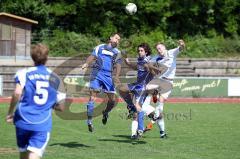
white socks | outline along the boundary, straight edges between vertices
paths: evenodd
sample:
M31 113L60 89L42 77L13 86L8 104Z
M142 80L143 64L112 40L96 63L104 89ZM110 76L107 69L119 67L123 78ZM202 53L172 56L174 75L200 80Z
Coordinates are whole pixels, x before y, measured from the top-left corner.
M163 107L164 103L157 102L155 112L155 116L156 118L159 117L160 113L164 112L163 111Z
M138 123L135 119L134 121L133 119L131 127L132 132L132 136L135 135L137 135Z
M163 109L164 103L162 103L158 102L157 104L155 113L156 117L159 117L161 112L162 113L163 113ZM161 118L157 120L157 124L159 127L160 131L165 131L165 125L163 116L161 116Z
M157 120L157 124L159 127L160 131L165 131L165 126L164 119L162 118Z

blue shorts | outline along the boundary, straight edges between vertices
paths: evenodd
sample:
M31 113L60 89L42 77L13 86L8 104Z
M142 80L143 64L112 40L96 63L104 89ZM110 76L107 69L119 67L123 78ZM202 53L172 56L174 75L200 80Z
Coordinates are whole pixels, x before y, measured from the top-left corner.
M90 79L90 90L93 90L99 92L102 90L106 93L115 93L115 88L112 77L110 74L106 74L99 72L96 76L92 76Z
M34 131L26 130L19 128L16 127L16 134L17 144L19 148L19 151L22 152L30 151L35 153L39 155L38 156L42 157L43 154L48 142L50 138L50 132L44 131Z
M140 83L131 83L127 85L129 86L128 87L130 91L134 94L136 101L142 105L143 104L145 100L148 95L147 91L145 89L145 85L144 85Z

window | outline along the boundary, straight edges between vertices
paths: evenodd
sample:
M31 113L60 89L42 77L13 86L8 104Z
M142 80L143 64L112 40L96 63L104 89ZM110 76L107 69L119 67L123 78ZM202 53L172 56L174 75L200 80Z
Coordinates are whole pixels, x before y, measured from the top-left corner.
M2 40L12 40L11 35L11 26L9 25L2 24L1 30L2 32L1 36L2 35L1 41Z

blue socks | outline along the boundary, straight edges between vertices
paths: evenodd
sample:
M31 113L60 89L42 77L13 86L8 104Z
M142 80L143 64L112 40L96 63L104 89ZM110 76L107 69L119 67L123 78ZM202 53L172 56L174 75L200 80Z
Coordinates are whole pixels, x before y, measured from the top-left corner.
M92 120L91 122L94 110L94 101L89 101L87 104L87 113L88 119L87 123L90 124L92 123Z
M144 128L144 112L142 111L138 113L138 130L142 130L143 132Z

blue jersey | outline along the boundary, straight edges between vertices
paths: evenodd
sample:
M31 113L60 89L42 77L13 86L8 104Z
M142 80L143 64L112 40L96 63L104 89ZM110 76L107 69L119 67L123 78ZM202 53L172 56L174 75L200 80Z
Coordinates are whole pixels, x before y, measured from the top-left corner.
M149 62L151 58L152 57L148 56L143 58L141 57L140 56L137 60L137 83L140 83L146 85L149 81L153 79L153 75L143 66L148 63L149 63Z
M120 56L120 52L117 48L113 48L106 44L101 44L94 48L92 55L96 57L96 61L94 65L93 66L93 72L101 71L106 73L111 74L113 70L114 64L122 62Z
M133 83L128 84L128 86L129 90L133 92L136 97L137 98L138 98L143 95L140 95L145 92L145 86L153 79L153 75L143 66L148 63L149 63L149 62L151 58L152 57L148 56L143 58L138 58L137 65L138 72L137 73L137 81Z
M20 84L23 89L23 92L20 100L17 106L14 117L14 122L17 128L21 128L26 130L37 131L50 131L52 126L52 109L57 101L57 94L58 94L57 90L59 86L60 82L59 78L55 75L47 68L43 65L32 67L21 70L16 73L15 78L15 83Z
M96 62L94 63L90 77L90 89L97 91L101 91L102 90L107 93L114 93L115 91L114 83L112 79L112 73L114 65L114 64L119 63L121 64L122 62L121 58L121 54L119 50L117 48L113 48L106 44L102 44L100 45L99 45L93 50L92 55L96 57Z

